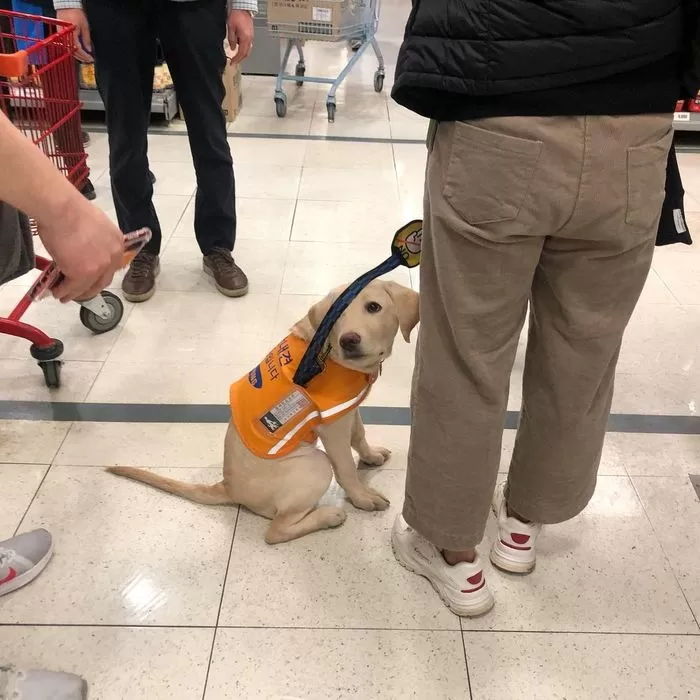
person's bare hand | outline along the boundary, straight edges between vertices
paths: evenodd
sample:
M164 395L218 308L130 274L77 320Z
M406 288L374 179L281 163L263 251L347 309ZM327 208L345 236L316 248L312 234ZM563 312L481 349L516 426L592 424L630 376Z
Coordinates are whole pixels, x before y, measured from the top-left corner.
M228 17L228 39L231 50L235 53L231 63L239 63L246 59L252 50L254 35L254 27L253 18L249 11L245 10L231 10Z
M85 12L81 9L65 9L57 11L57 18L75 25L74 38L74 54L77 59L84 63L92 63L94 59L91 54L92 50L92 45L89 24Z
M64 277L61 283L52 290L53 296L64 302L93 298L109 285L116 270L122 266L124 251L123 235L110 219L98 208L83 200L65 216L58 216L49 221L39 221L39 235Z

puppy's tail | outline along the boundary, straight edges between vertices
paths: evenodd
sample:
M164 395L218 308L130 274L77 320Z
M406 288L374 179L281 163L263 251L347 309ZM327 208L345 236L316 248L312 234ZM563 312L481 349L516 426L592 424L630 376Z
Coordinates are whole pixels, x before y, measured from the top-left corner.
M190 484L162 476L143 469L131 467L111 467L106 470L117 475L140 481L167 492L183 497L200 504L211 505L234 504L229 495L228 495L223 481L213 485L199 484Z

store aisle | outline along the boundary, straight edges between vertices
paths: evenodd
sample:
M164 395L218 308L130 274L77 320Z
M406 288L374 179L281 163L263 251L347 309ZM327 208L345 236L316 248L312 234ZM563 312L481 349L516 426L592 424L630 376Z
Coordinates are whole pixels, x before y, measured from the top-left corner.
M193 234L194 179L185 137L178 133L151 137L151 155L165 243L156 297L127 311L120 330L94 338L80 325L76 308L46 301L33 307L28 317L64 339L67 360L62 389L49 393L22 343L0 338L0 383L3 401L99 403L101 420L33 420L41 403L3 404L0 425L0 534L45 525L56 538L56 555L41 578L0 602L0 647L15 663L47 665L83 673L99 700L178 698L479 698L657 698L693 696L700 672L700 559L700 503L688 475L700 473L700 247L660 249L625 343L613 411L621 431L608 435L595 499L581 517L545 532L538 569L527 579L489 573L498 605L487 617L462 621L450 614L427 584L396 565L389 544L390 525L401 504L409 432L405 424L369 425L369 440L393 449L392 462L366 476L393 501L386 513L365 513L350 508L344 526L277 547L263 545L264 521L240 508L199 506L104 473L105 465L140 465L188 480L214 481L218 478L225 424L197 422L194 412L225 406L229 382L246 372L304 311L331 286L347 281L385 257L393 230L420 212L425 147L389 139L420 139L418 119L394 120L387 100L358 88L359 103L379 142L231 137L240 186L238 259L251 278L251 295L238 301L221 297L202 274ZM384 423L401 423L408 403L413 347L399 343L369 401ZM700 241L700 155L682 155L691 230ZM113 214L108 186L105 134L93 134L90 156L100 206ZM510 409L519 408L522 352L513 375ZM243 131L274 126L253 113L235 126ZM26 279L0 289L2 306L22 292ZM183 422L162 421L164 405L177 404ZM418 289L419 276L401 269L394 278ZM329 127L305 113L307 135ZM502 465L506 470L514 432L506 430ZM129 404L153 405L147 414Z

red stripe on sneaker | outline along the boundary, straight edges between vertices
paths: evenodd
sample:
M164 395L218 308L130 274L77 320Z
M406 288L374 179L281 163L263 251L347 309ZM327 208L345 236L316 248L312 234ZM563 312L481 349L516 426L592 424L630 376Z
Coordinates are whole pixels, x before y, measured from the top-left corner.
M472 584L473 585L477 585L482 582L483 572L481 571L476 574L472 576L467 578L468 583Z
M500 541L503 545L515 550L522 551L528 551L532 549L532 547L528 546L522 547L524 546L517 546L509 543L501 539Z
M486 585L486 581L482 580L481 584L476 587L472 589L464 589L460 591L465 594L474 593L480 590Z
M7 576L2 579L0 579L0 585L4 584L10 581L16 577L18 572L14 569L10 567Z
M511 533L510 536L513 541L518 545L524 545L530 540L530 536L525 534L515 533Z

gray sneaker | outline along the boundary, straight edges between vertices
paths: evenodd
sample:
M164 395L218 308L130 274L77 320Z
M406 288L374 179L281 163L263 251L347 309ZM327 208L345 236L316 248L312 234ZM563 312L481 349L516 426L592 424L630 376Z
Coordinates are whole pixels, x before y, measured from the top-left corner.
M22 670L16 669L12 666L0 666L0 700L86 700L88 688L85 680L74 674L41 670Z
M18 589L34 580L45 568L53 553L53 541L50 533L44 529L37 529L0 542L0 596ZM0 700L4 697L0 694Z

